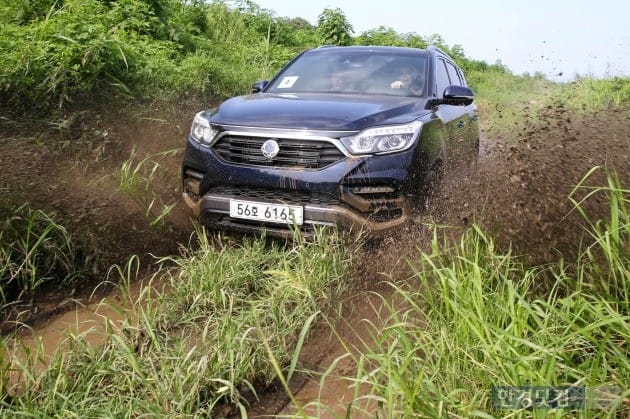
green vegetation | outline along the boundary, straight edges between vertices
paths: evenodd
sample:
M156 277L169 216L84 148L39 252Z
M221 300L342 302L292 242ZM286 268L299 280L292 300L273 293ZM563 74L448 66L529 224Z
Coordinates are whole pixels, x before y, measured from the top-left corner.
M560 93L568 103L577 108L585 110L595 110L612 106L617 106L630 103L630 78L615 77L610 79L603 80L581 77L561 88Z
M25 303L24 299L31 301L36 290L46 283L55 283L60 287L66 287L76 280L78 276L85 273L77 250L74 246L71 236L64 227L54 220L54 216L41 210L35 210L26 204L14 210L3 223L0 230L0 316L4 316L16 303Z
M474 86L480 113L483 117L483 123L493 121L486 126L486 131L494 135L508 135L517 126L522 126L538 116L542 110L552 103L557 103L559 99L558 95L560 86L541 77L519 76L491 70L487 71L473 71L469 77L469 83Z
M599 417L625 417L630 410L628 403L630 375L630 273L627 268L630 264L630 212L630 191L622 188L614 174L608 174L609 185L588 191L588 197L574 203L581 212L581 203L600 194L607 195L610 205L610 218L591 224L591 242L571 267L561 262L553 266L526 268L514 256L497 252L490 237L474 226L462 237L459 246L450 247L447 242L440 242L437 229L430 253L421 253L411 262L416 272L409 285L401 286L394 285L397 305L383 301L388 313L374 324L371 334L375 344L355 358L358 368L356 377L348 380L361 389L351 404L352 416L362 413L372 415L376 406L383 417L503 417L521 413L523 418L533 416L527 409L493 409L491 386L586 386L586 414ZM556 410L537 410L533 417L566 417L567 411L561 408ZM554 282L553 288L542 293L537 285L550 277ZM361 406L372 406L364 413Z
M544 97L562 98L590 108L608 104L619 104L629 101L628 79L599 80L581 78L566 87L551 83L539 75L522 77L513 75L500 63L490 64L467 57L461 45L448 46L440 35L401 34L384 26L353 36L353 27L340 9L323 9L315 26L300 18L284 19L250 1L129 0L113 2L96 0L36 1L34 2L10 1L0 4L0 13L4 18L0 23L0 98L7 111L62 110L87 100L142 99L176 100L181 97L199 96L205 100L214 100L246 92L253 81L269 77L299 51L323 44L349 45L354 44L423 47L435 44L450 54L466 72L469 83L476 92L485 115L501 122L491 128L497 132L508 132L513 124L522 120L524 114L535 111L546 105ZM525 92L537 92L542 95L534 104Z
M353 259L337 236L321 232L309 243L298 240L291 244L268 242L263 238L245 240L239 245L219 237L211 244L205 231L198 231L198 250L185 252L184 256L163 259L164 266L135 297L128 288L138 273L137 259L132 258L127 266L111 271L119 276L123 304L115 309L127 314L121 324L105 319L103 328L95 328L78 335L68 335L43 369L35 367L44 356L41 348L10 347L3 341L2 356L13 354L20 361L11 366L7 358L0 358L0 410L2 416L27 416L35 412L42 416L109 417L225 414L236 408L244 413L246 399L275 377L273 364L295 368L296 358L291 357L303 343L304 335L318 313L333 304L342 287ZM88 343L95 340L104 341L102 346Z
M353 27L340 9L325 9L319 17L316 27L300 18L281 18L249 1L228 2L217 0L210 2L171 0L130 0L111 2L96 0L50 1L35 2L8 1L0 5L0 14L5 18L0 23L0 95L6 108L21 111L46 110L71 108L74 101L111 97L167 99L197 95L213 99L246 92L253 81L270 76L299 51L322 44L373 44L423 47L434 43L449 52L467 72L507 74L507 70L500 65L489 65L466 57L461 46L448 47L439 35L398 34L392 29L383 27L352 37ZM472 86L479 77L472 75Z
M120 187L122 191L144 209L146 217L150 220L150 226L159 226L164 224L164 219L178 203L176 202L164 202L163 194L155 190L158 186L157 178L163 171L160 170L160 161L165 157L181 153L181 149L176 149L163 152L148 156L136 163L136 151L134 148L128 160L124 162L120 170Z
M114 95L137 98L160 98L200 94L213 98L242 92L257 78L265 77L306 45L315 45L315 28L301 26L293 27L292 22L273 17L271 13L249 2L238 3L238 7L229 7L223 0L209 3L196 1L164 0L149 1L133 0L110 2L95 0L70 0L32 2L12 1L0 4L0 96L6 105L23 110L36 108L65 107L73 100Z
M322 40L325 44L340 45L348 46L352 44L352 39L353 27L339 8L333 9L326 9L318 16L318 30Z
M476 93L481 115L493 124L486 126L488 132L495 135L509 135L515 126L536 123L535 119L549 111L549 107L559 105L576 115L610 107L616 107L630 103L630 78L595 79L588 77L579 77L574 81L562 84L554 83L539 75L531 76L516 76L509 73L499 71L495 68L489 68L482 71L473 71L469 73L468 82L473 86Z

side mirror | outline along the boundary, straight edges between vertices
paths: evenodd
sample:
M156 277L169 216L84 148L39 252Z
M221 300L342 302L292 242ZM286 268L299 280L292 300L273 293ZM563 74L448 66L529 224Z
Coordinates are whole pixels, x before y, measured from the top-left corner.
M451 103L456 104L461 104L468 105L472 104L474 98L474 94L472 90L468 87L461 86L457 85L450 85L445 88L443 95L444 100Z
M256 81L251 87L251 93L260 93L269 83L269 81L267 80L258 80L260 81Z

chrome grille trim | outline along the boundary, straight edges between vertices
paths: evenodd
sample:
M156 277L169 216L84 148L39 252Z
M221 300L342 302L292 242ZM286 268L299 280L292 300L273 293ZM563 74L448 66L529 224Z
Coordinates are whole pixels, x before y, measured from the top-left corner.
M271 167L309 169L321 169L346 157L343 151L331 141L319 139L285 138L271 137L267 136L263 137L225 132L212 146L215 152L224 160L232 163L248 165ZM275 139L280 148L279 154L271 160L264 157L261 151L262 144L269 139Z

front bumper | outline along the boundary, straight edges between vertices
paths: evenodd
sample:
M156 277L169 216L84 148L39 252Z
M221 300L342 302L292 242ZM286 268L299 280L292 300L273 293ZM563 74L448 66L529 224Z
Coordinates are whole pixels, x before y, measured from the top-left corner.
M213 149L203 148L189 140L185 155L183 167L183 198L195 217L204 225L216 229L246 232L263 232L276 236L289 236L293 234L292 228L284 224L262 222L230 217L230 199L270 204L296 205L303 207L303 223L299 231L307 236L318 226L335 226L341 229L354 231L363 230L373 234L384 232L403 223L409 216L412 205L408 203L405 187L414 173L408 169L414 167L414 151L410 150L396 154L367 157L345 157L318 169L302 169L266 167L229 162L217 155Z
M365 231L371 234L376 234L384 232L403 223L408 217L409 211L404 200L401 198L396 201L394 210L397 216L387 221L374 221L369 217L365 217L343 205L321 205L309 204L303 205L304 215L304 220L300 230L304 234L312 233L317 226L328 226L350 231ZM236 231L247 233L259 233L264 231L269 235L283 237L289 237L294 233L289 225L273 223L262 223L230 217L230 200L240 198L238 197L222 196L209 194L199 197L187 190L183 194L184 203L191 209L193 214L202 224L216 229Z

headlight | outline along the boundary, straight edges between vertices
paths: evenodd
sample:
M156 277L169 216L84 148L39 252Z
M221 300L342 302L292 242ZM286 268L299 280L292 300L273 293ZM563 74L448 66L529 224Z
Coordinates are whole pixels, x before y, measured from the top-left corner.
M193 139L199 143L203 145L210 145L215 136L217 132L210 124L206 118L202 116L202 112L200 112L195 115L191 128L190 134Z
M417 121L408 124L387 126L367 129L351 137L345 137L340 139L344 145L353 154L382 154L396 152L405 150L411 147L418 135L422 126L422 122Z

